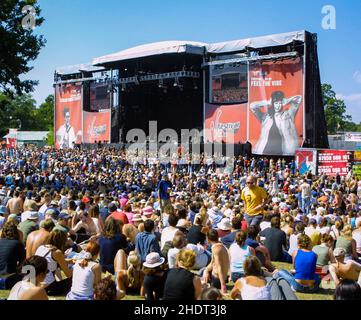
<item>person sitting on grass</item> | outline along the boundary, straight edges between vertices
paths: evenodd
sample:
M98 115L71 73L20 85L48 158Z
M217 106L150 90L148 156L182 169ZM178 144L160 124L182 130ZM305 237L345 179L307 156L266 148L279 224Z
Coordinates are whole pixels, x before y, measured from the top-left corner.
M311 239L307 235L303 234L298 237L298 245L299 249L294 253L292 258L293 262L294 271L294 275L288 271L283 269L278 271L275 275L276 278L283 277L291 286L294 290L298 292L309 293L313 293L318 291L321 280L318 274L316 274L316 268L317 256L311 249Z
M217 231L215 229L211 229L207 234L207 241L211 246L212 250L212 254L211 261L205 269L203 273L204 282L206 283L210 282L213 286L221 290L222 294L227 294L227 289L226 284L228 281L228 276L230 265L228 250L226 248L219 240Z
M260 237L265 237L264 244L268 249L270 253L271 260L274 261L286 262L291 263L292 259L286 250L287 246L287 240L286 233L280 229L280 218L276 216L271 218L271 227L264 230L259 233Z
M255 250L251 247L245 244L245 241L247 237L247 233L244 231L240 231L236 233L235 243L232 244L229 249L230 264L231 274L231 278L234 283L240 278L244 276L243 264L247 257L256 255Z
M47 220L43 220L40 224L40 229L32 232L28 235L26 243L26 258L29 258L34 255L39 246L44 245L47 239L55 225L52 219L45 219Z
M212 301L219 300L223 300L223 296L218 288L210 287L208 288L203 289L201 296L201 300L214 300Z
M271 296L270 289L264 276L264 272L262 269L262 265L259 259L253 255L248 257L247 257L243 264L244 277L238 279L235 284L231 292L232 299L243 300L271 300Z
M120 258L118 262L118 266L123 266L123 269L116 270L116 274L115 279L116 279L117 289L127 294L132 293L139 294L144 297L144 289L143 285L144 277L144 273L142 269L142 265L139 256L134 252L136 251L131 251L128 257L126 257L125 253L119 254ZM125 262L123 261L125 258Z
M26 271L23 269L34 268L35 272L35 282L34 284L30 278L25 280L25 277L23 280L16 283L11 290L7 300L48 300L48 296L45 290L42 285L47 273L48 269L48 265L47 260L43 257L38 256L34 255L23 262L22 267L22 271Z
M328 271L329 263L335 263L335 257L334 257L332 248L333 248L334 241L331 235L324 233L321 237L321 244L313 247L311 250L317 254L317 259L316 266L326 272Z
M94 289L94 300L104 300L109 301L114 300L118 300L122 299L125 295L125 293L117 290L114 282L112 278L112 276L107 276L109 277L104 278L98 282Z
M72 281L72 272L68 266L69 261L66 260L64 254L65 245L67 240L67 235L65 232L58 230L53 230L50 234L45 244L38 247L35 254L42 257L46 258L48 262L48 272L44 281L45 287L48 294L53 296L64 295L68 293L71 287ZM60 271L64 273L66 277L65 279L62 279ZM61 280L57 281L55 275Z
M147 255L146 260L143 264L144 281L143 282L145 300L159 300L163 295L164 288L165 282L167 278L167 273L166 271L167 267L165 263L165 258L161 257L158 252L152 252Z
M333 296L334 300L355 300L360 301L361 299L361 288L359 284L355 281L347 279L345 279L340 281L336 288Z
M177 268L170 269L167 274L167 278L165 283L163 300L199 300L202 290L202 286L200 278L196 275L190 271L193 267L196 261L196 254L194 251L187 249L183 249L178 253L176 261ZM217 234L215 230L213 231Z
M78 261L74 264L71 290L68 294L66 298L68 300L93 300L94 292L94 287L101 279L101 265L93 260L97 259L100 249L99 244L95 241L89 241L85 248L86 254L82 260Z
M16 282L20 281L22 277L17 271L18 266L24 261L25 257L25 250L23 242L21 240L21 231L17 229L18 224L15 220L10 220L5 223L1 231L0 246L0 283L4 289L11 289Z
M332 252L336 260L336 263L331 264L329 268L330 273L337 287L341 280L348 279L348 280L357 281L360 286L361 284L361 264L358 263L352 260L345 261L345 257L346 253L345 249L341 248L337 248Z

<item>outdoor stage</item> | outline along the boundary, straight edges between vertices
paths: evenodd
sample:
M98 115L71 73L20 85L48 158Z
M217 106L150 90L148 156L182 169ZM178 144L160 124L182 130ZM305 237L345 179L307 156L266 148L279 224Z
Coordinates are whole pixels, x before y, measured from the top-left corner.
M253 154L264 156L294 156L296 150L302 147L317 148L328 148L328 143L325 118L323 109L317 52L317 35L302 31L210 44L188 41L166 41L143 45L93 59L91 64L73 66L57 69L55 75L55 131L57 148L71 147L73 143L92 143L99 140L123 144L132 142L128 135L138 128L144 137L154 140L164 130L172 130L177 135L169 137L180 144L182 129L203 131L202 148L208 143L229 143L234 146L235 154L249 154L251 145ZM74 135L64 135L65 128L73 127ZM149 130L151 121L156 121L156 131Z

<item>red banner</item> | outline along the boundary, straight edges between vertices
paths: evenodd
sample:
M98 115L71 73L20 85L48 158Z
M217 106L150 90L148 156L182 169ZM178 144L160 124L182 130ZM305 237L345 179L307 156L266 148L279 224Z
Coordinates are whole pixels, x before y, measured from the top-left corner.
M338 173L342 176L347 174L350 168L352 155L353 151L339 150L318 150L318 169L317 171L319 175L324 174L332 176Z
M83 112L83 122L84 136L83 143L93 143L96 141L110 141L110 121L111 115L110 110L106 110L98 112Z
M245 143L247 139L247 104L227 105L218 105L206 104L205 109L205 137L207 142L226 142L226 138L229 143Z
M60 87L56 86L55 115L55 144L56 148L73 148L75 143L82 143L82 100L81 85L68 84Z
M278 61L266 62L259 64L250 65L249 74L250 79L249 98L249 140L252 145L252 153L257 154L280 155L294 155L296 150L302 145L304 136L303 129L303 62L301 58Z

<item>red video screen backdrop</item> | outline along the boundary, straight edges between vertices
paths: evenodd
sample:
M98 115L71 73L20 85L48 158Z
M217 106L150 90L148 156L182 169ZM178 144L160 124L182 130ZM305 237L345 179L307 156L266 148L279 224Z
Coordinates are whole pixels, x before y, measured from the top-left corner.
M55 144L56 148L73 148L75 144L82 143L82 92L81 85L67 84L60 87L56 86L55 115Z
M309 172L313 173L311 174L316 174L317 154L317 150L305 150L299 149L301 150L296 150L295 155L295 160L297 165L297 169L298 169L300 174L305 174Z
M303 79L304 75L303 66L303 60L300 58L281 60L254 64L250 65L249 74L249 140L252 145L252 153L256 154L275 155L294 155L296 150L303 144L304 133L303 132L303 114L304 110L303 103Z
M219 105L205 104L205 137L207 142L223 142L229 141L234 141L234 143L245 143L247 139L247 104L227 105Z
M345 175L348 173L351 163L352 155L353 151L339 150L324 150L318 150L318 169L317 171L319 175L324 174L332 176L336 175L337 173L341 176Z
M108 85L103 83L96 83L92 82L90 85L90 110L93 111L97 111L106 109L110 109L110 92L108 92Z
M83 122L84 136L83 143L93 143L96 141L110 141L110 130L111 132L110 123L111 114L110 110L106 110L98 112L83 112Z

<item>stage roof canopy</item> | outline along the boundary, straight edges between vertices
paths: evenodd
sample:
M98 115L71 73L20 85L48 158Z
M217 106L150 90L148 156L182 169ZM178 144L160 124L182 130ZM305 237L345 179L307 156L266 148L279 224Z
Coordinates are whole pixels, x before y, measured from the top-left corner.
M55 71L59 75L67 75L76 74L82 72L95 72L105 70L107 64L134 59L165 54L170 54L183 53L199 55L209 54L214 55L241 52L248 48L253 49L258 49L268 47L280 46L290 44L294 41L305 42L305 30L277 34L223 42L209 44L201 42L189 41L165 41L146 44L133 47L114 53L92 59L92 63L69 66L59 68Z
M76 74L82 72L95 72L104 70L104 67L99 66L95 66L90 63L86 64L80 64L68 66L60 67L54 71L59 75L67 75Z
M305 31L295 31L297 32L292 32L258 37L238 40L215 43L207 45L206 48L207 53L215 54L219 54L233 52L242 51L246 49L247 47L255 49L266 47L278 46L290 44L294 41L305 41Z
M123 50L118 52L93 59L93 65L100 65L108 63L150 56L165 54L176 53L184 53L202 55L204 54L204 47L208 44L204 43L191 41L162 41L138 46Z

